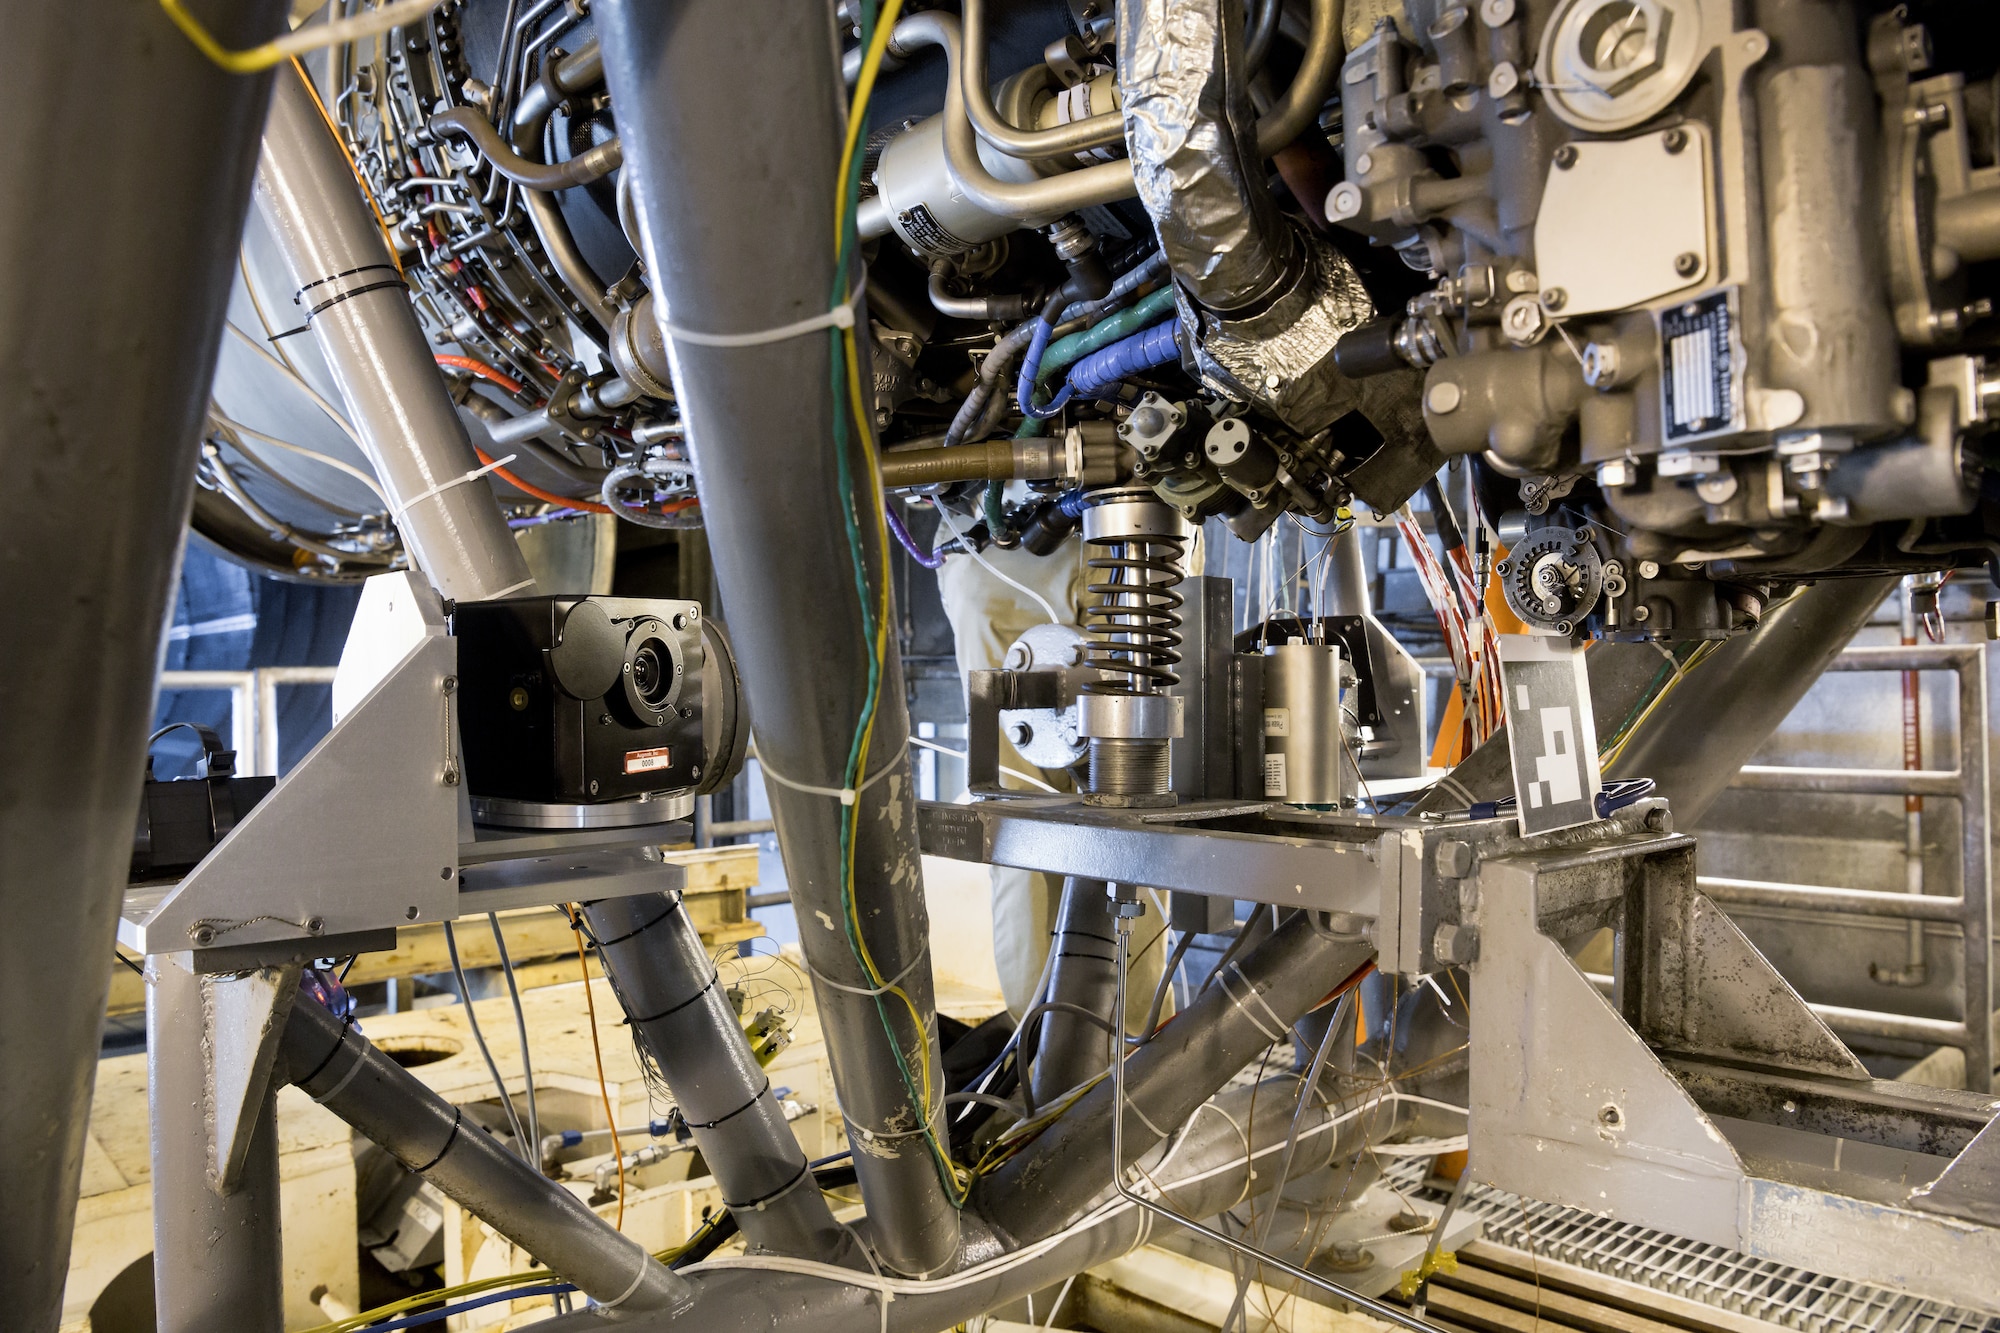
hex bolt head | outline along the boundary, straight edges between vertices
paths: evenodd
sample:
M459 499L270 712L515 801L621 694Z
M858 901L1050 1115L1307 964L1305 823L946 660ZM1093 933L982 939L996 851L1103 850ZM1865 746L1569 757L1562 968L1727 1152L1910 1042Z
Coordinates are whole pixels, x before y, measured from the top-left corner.
M1677 274L1683 278L1692 278L1701 268L1701 257L1694 252L1690 251L1679 254L1674 261L1674 267Z
M325 930L325 922L323 917L315 915L306 919L304 926L308 934L315 935L323 934Z
M1553 287L1541 292L1541 301L1544 308L1551 312L1557 312L1564 308L1567 302L1567 294L1564 288Z
M1009 724L1007 734L1010 743L1016 746L1024 745L1032 739L1033 731L1030 725L1020 720Z
M1657 807L1647 812L1645 819L1645 825L1649 831L1663 833L1672 832L1673 826L1671 811L1664 807Z
M1440 961L1454 965L1467 965L1477 961L1479 950L1479 934L1477 926L1447 923L1439 926L1434 934L1433 950Z
M216 936L213 928L205 924L199 924L189 928L188 934L190 941L197 946L206 946L212 944Z
M1556 149L1552 159L1555 167L1561 170L1567 170L1574 166L1578 158L1578 151L1573 145L1565 144Z
M1434 863L1438 874L1445 878L1462 879L1471 873L1474 863L1474 851L1470 844L1458 839L1444 839L1437 844L1434 851Z

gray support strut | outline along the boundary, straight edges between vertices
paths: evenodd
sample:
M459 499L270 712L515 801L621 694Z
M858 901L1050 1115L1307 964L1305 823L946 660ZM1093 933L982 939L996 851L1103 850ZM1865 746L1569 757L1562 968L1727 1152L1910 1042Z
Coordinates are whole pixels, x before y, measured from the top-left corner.
M679 893L632 897L587 904L583 907L605 970L642 1045L664 1077L736 1221L752 1246L811 1258L831 1258L845 1237L811 1176L805 1154L788 1125Z
M686 0L670 5L614 0L595 9L608 84L617 106L647 267L669 347L720 589L727 605L756 608L733 632L767 777L786 870L872 1234L884 1264L907 1275L941 1271L959 1247L959 1219L933 1146L943 1144L942 1076L907 743L908 728L900 660L892 650L881 672L870 761L854 805L785 784L841 789L871 675L863 606L842 514L826 330L725 347L674 335L672 325L705 334L757 334L821 315L844 298L834 291L833 223L842 98L829 8L781 0ZM868 608L879 606L882 555L871 480L861 481L857 516ZM744 32L757 32L763 80L757 98L743 99L739 53ZM844 889L842 823L856 816L852 906ZM859 961L856 935L874 961L873 973Z
M213 1033L206 1019L202 983L187 955L162 955L149 959L146 1015L148 1092L151 1126L155 1305L159 1333L208 1333L220 1329L275 1333L284 1328L275 1080L265 1079L239 1180L227 1190L212 1176L210 1091L207 1081Z
M395 522L417 566L443 596L460 602L531 594L535 585L485 480L461 480L481 466L440 374L374 215L303 77L287 66L277 80L256 179L255 203L276 239L295 288L298 317L311 328L344 400L361 445L396 511Z
M1238 961L1224 968L1184 1011L1129 1057L1125 1074L1128 1103L1123 1137L1128 1163L1160 1141L1158 1130L1179 1124L1269 1046L1290 1040L1290 1026L1372 957L1373 949L1364 939L1325 936L1299 911ZM1113 1091L1108 1079L1089 1091L1015 1158L982 1179L976 1197L981 1213L1006 1235L1024 1243L1051 1235L1081 1214L1106 1189L1113 1172L1111 1130Z
M541 1174L319 1004L302 995L294 1006L280 1049L288 1077L324 1106L562 1277L574 1283L599 1304L630 1312L679 1310L692 1296L687 1282L593 1212L576 1195Z
M1105 881L1073 877L1065 878L1054 939L1049 1001L1074 1005L1117 1022L1112 1012L1116 985L1115 941ZM1113 1050L1109 1031L1070 1012L1057 1010L1041 1017L1030 1081L1036 1106L1047 1106L1059 1095L1107 1069Z
M1031 1259L1007 1267L995 1263L992 1276L939 1285L935 1290L902 1293L885 1302L865 1287L814 1277L754 1269L720 1269L695 1275L696 1303L677 1323L650 1317L629 1321L633 1333L665 1333L674 1328L699 1328L704 1333L764 1333L777 1328L806 1328L825 1333L930 1333L1061 1283L1067 1277L1120 1256L1170 1230L1167 1224L1126 1204ZM1157 1149L1145 1161L1147 1172L1176 1207L1192 1217L1208 1217L1273 1187L1298 1091L1297 1079L1283 1076L1216 1098L1217 1113L1194 1117L1164 1173ZM1308 1106L1291 1172L1293 1179L1352 1157L1368 1145L1392 1137L1402 1124L1395 1114L1350 1116L1334 1127L1327 1121L1367 1100ZM539 1325L550 1333L587 1333L602 1323L581 1314ZM1098 1184L1109 1194L1108 1174Z
M1606 778L1645 777L1654 779L1681 827L1692 827L1749 758L1756 753L1893 588L1894 578L1843 578L1813 583L1767 611L1758 627L1724 642L1698 671L1673 684L1673 694L1635 726ZM1600 746L1671 683L1673 672L1651 644L1601 642L1586 657ZM1439 813L1507 795L1513 790L1505 724L1441 781L1419 797L1412 808L1419 813Z
M0 1281L9 1329L50 1333L59 1325L105 999L167 613L171 610L203 419L270 78L227 73L200 55L157 9L120 0L7 5L8 71L0 80L0 169L13 184L0 193L0 461L19 484L0 549L0 926L0 1140L17 1147L0 1158ZM281 31L287 6L274 0L217 0L194 7L223 46L250 47Z

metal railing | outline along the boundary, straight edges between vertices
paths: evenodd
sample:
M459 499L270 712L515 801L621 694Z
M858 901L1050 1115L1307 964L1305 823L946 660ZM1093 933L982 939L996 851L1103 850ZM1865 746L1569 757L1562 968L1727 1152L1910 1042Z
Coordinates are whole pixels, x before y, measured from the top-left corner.
M1744 766L1731 784L1738 789L1859 795L1914 795L1955 800L1960 808L1961 890L1952 897L1787 884L1702 876L1696 883L1710 898L1724 905L1793 908L1843 915L1955 923L1962 934L1964 1001L1961 1020L1951 1021L1816 1004L1811 1007L1833 1030L1844 1035L1903 1040L1957 1047L1965 1052L1967 1087L1977 1091L1993 1090L1992 894L1989 827L1988 708L1983 643L1848 648L1828 669L1847 672L1953 671L1958 678L1957 768L1953 770L1898 770Z
M231 697L231 745L238 755L237 773L244 775L277 776L279 765L280 740L277 695L281 687L332 683L337 668L321 666L273 666L240 671L208 670L162 672L159 684L160 690L195 691L227 691Z

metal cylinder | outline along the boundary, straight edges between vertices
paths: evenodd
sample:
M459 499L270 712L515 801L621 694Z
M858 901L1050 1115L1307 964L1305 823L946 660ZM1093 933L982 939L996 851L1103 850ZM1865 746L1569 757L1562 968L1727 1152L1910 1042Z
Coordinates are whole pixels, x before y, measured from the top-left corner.
M1851 0L1757 0L1756 24L1771 37L1772 55L1753 71L1770 300L1761 334L1763 367L1768 386L1792 389L1804 398L1804 413L1794 429L1887 433L1898 426L1894 403L1900 365L1880 226L1856 225L1856 201L1876 199L1876 100L1859 46L1860 26Z
M316 1100L497 1231L601 1304L632 1312L679 1310L692 1297L688 1283L598 1216L572 1192L545 1177L445 1100L312 999L301 996L293 1006L280 1049L289 1079Z
M171 610L200 437L270 77L220 70L155 14L118 0L8 6L9 72L0 81L0 161L13 185L0 193L0 454L23 488L0 551L0 697L11 701L0 744L0 990L0 1136L17 1148L0 1158L0 1282L10 1329L54 1333L61 1315L108 976L166 621ZM217 0L198 11L223 46L250 47L281 30L287 7L272 0Z
M844 1236L811 1177L805 1155L783 1115L699 935L678 893L607 900L583 906L605 969L646 1056L658 1067L745 1237L756 1247L807 1257L830 1258L839 1249Z
M313 330L366 454L394 509L395 523L417 566L443 596L460 602L530 593L535 583L484 480L462 480L481 466L441 377L381 230L341 149L301 73L283 68L276 84L256 178L256 208L273 233L293 281L298 315Z
M1355 765L1349 754L1342 704L1343 655L1339 645L1296 642L1265 647L1265 704L1263 713L1265 796L1291 805L1337 809L1351 797Z
M1113 922L1107 908L1107 887L1104 881L1073 876L1065 878L1054 939L1048 999L1118 1020L1113 1011L1116 980ZM1070 1012L1054 1011L1040 1019L1039 1040L1034 1046L1030 1085L1037 1106L1042 1106L1106 1069L1113 1050L1109 1032Z
M830 8L802 13L795 0L685 0L669 5L609 0L594 7L609 86L617 106L636 216L660 317L711 334L777 329L836 303L833 227L841 97ZM842 788L869 690L872 648L863 623L880 605L884 548L875 522L858 523L859 560L837 515L842 490L829 340L823 333L727 348L678 339L666 328L687 436L703 499L708 543L725 603L759 609L733 630L765 770L809 786ZM851 807L834 797L773 783L773 811L874 1246L885 1266L910 1275L941 1271L958 1251L959 1223L942 1162L943 1087L907 742L908 722L899 654L891 650L879 673L868 771ZM745 103L739 57L745 32L759 33L760 94Z
M159 955L149 959L146 1007L148 1095L151 1127L155 1305L159 1333L209 1333L221 1329L240 1329L250 1333L276 1333L284 1327L275 1079L267 1081L238 1182L225 1192L211 1176L213 1119L209 1108L210 1030L205 1019L202 980L192 969L192 955Z

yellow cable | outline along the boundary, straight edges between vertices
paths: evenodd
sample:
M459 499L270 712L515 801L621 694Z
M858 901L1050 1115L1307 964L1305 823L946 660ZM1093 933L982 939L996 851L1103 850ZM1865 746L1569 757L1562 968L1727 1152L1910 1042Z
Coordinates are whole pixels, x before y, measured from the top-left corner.
M902 0L887 0L880 12L862 63L847 123L837 178L835 237L837 248L844 240L847 218L847 183L872 90L883 58L891 31L900 13Z
M289 57L373 36L421 20L445 0L400 0L349 18L309 25L248 49L231 50L223 46L178 0L159 0L162 11L207 60L233 74L251 74L273 67Z
M373 194L355 162L317 90L316 86L297 57L293 56L290 62L304 85L325 126L339 149L382 234L389 257L400 277L406 277L390 230Z

